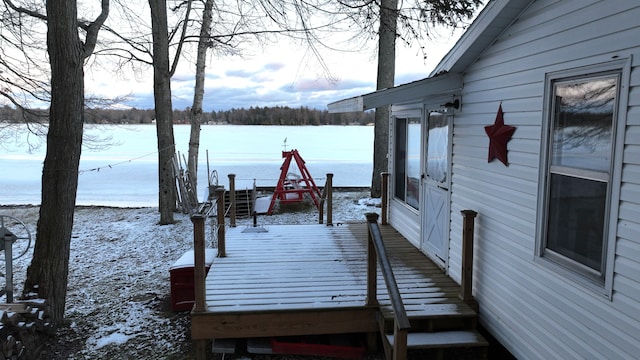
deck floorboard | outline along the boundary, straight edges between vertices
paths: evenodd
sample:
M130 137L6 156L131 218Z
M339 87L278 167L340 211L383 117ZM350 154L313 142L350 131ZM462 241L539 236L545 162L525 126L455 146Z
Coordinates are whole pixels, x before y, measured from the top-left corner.
M288 333L287 324L301 321L306 313L317 322L324 318L343 321L345 329L349 327L348 316L362 317L366 302L366 259L367 229L365 223L329 226L319 224L307 225L274 225L267 228L268 232L243 232L242 228L226 228L226 257L214 259L206 279L206 312L207 320L194 313L192 326L204 329L192 329L194 333L238 335L233 332L260 333L270 331ZM459 285L452 280L438 267L390 226L381 226L381 230L399 288L409 316L424 317L431 311L436 315L452 311L466 314L469 310L458 299ZM382 275L378 272L378 300L384 316L392 316L391 306ZM242 324L242 315L254 322L262 318L281 323L274 326ZM373 323L362 327L352 326L354 330L372 327ZM325 331L330 330L331 324L319 325ZM232 324L225 329L219 322ZM335 311L330 315L324 315L326 311ZM211 328L209 333L203 328Z

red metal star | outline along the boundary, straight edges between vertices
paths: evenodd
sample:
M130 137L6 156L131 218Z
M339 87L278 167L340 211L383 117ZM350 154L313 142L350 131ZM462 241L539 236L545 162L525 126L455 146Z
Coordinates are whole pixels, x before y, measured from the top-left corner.
M485 131L490 139L488 157L488 162L490 162L497 157L506 166L508 166L507 153L507 144L517 128L504 124L503 112L501 104L500 104L494 125L485 126Z

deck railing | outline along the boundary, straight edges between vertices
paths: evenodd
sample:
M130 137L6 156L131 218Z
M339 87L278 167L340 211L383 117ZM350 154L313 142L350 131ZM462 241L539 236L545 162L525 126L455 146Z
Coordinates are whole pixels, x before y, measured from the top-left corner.
M411 326L397 284L386 250L377 221L379 215L376 213L366 213L368 229L367 266L367 305L374 306L378 304L377 297L377 264L380 263L381 270L386 286L394 313L394 359L406 359L407 349L407 334Z
M236 197L235 184L235 180L236 174L228 174L229 182L229 211L230 227L236 227Z
M462 257L462 269L461 284L459 296L462 301L477 311L477 304L472 294L473 274L473 261L474 239L474 221L478 213L472 210L462 210L463 220Z
M205 301L205 279L206 275L205 264L205 229L204 225L205 219L205 215L197 213L191 216L191 220L193 224L194 232L194 305L193 312L202 312L206 310Z
M333 193L333 187L332 183L333 175L332 173L327 173L326 176L327 176L325 184L319 203L319 224L323 224L324 220L324 205L326 200L327 216L327 226L332 226L332 215Z
M218 247L217 257L226 257L226 252L225 229L225 217L226 213L224 195L225 191L224 188L217 188L216 191L217 217L217 249Z
M205 299L205 279L206 275L205 254L205 220L209 214L200 212L192 215L191 220L193 224L194 242L194 312L202 312L206 310ZM224 187L217 187L215 190L215 197L217 217L217 257L226 257L225 227L225 219L228 209L225 209L225 202L224 197L225 191Z
M390 173L386 172L382 172L381 175L381 225L388 225L388 197L389 177Z

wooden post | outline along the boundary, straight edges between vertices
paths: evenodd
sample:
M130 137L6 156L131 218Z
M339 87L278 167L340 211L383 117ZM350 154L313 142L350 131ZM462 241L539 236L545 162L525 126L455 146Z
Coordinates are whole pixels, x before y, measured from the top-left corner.
M369 306L378 305L377 296L377 255L370 230L366 232L368 233L367 259L367 291L366 304ZM377 222L378 217L378 213L365 213L366 218L369 223Z
M195 339L194 344L195 350L194 348L195 355L195 359L198 360L206 360L207 356L207 340L202 339L200 340L196 340Z
M327 226L332 226L332 192L333 194L332 187L332 182L333 174L331 173L327 173L326 188L327 186Z
M205 237L204 216L201 214L195 214L190 218L193 224L194 242L194 296L195 304L193 310L195 312L201 312L205 311L205 278L206 274L205 269Z
M217 207L217 215L218 229L217 233L218 243L218 250L217 257L226 257L225 232L225 204L224 195L225 191L223 187L216 189Z
M388 223L387 215L388 211L388 202L389 172L382 172L381 175L382 179L381 180L381 218L381 225L387 225Z
M230 208L229 212L230 224L231 227L236 227L236 202L235 179L236 175L234 174L230 174L228 175L229 181L229 189Z
M393 356L393 360L407 360L407 342L408 330L402 330L398 328L397 323L394 326L394 339Z
M469 305L473 308L477 307L472 295L473 273L473 261L474 239L474 220L477 215L477 212L470 210L462 210L463 220L462 256L462 265L461 288L459 296L461 300Z

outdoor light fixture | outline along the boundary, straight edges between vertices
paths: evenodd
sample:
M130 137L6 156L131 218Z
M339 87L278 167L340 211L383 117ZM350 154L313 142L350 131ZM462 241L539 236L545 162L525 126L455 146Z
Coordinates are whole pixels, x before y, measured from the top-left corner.
M459 99L455 98L452 102L448 102L440 106L446 107L444 108L448 109L454 109L458 110L460 107L460 103Z

